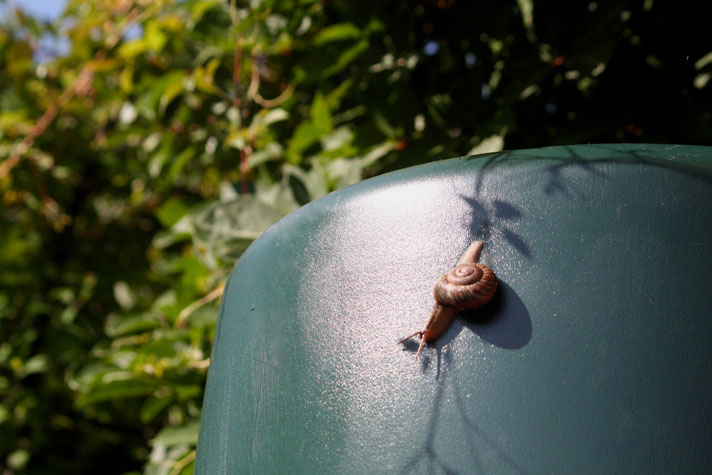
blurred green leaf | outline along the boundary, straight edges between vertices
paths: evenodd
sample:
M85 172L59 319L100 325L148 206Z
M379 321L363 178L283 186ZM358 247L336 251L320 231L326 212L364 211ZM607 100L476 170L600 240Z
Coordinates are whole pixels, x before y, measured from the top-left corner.
M7 458L7 462L9 467L14 470L20 470L24 469L28 462L30 458L30 453L26 450L17 450L10 454Z
M46 372L49 366L49 361L46 355L42 354L36 354L27 360L24 364L22 368L22 372L23 376Z
M281 214L267 205L249 196L242 196L231 201L223 203L216 203L195 217L193 238L199 254L207 265L214 266L222 262L234 263L237 258L249 245L255 239L270 226L281 218Z
M143 314L134 316L126 315L118 315L114 314L107 320L106 329L107 334L112 337L118 337L152 330L160 326L160 322L153 314Z
M134 397L152 395L160 386L158 382L135 378L124 380L112 381L92 387L87 393L80 396L77 402L81 406L86 406L112 400L120 400Z
M288 112L282 109L277 108L268 110L264 109L257 114L250 125L249 130L250 135L255 136L259 136L265 133L265 129L274 124L286 120L289 116Z
M163 79L165 86L160 97L159 106L160 113L164 113L166 109L173 99L183 92L184 88L184 73L181 71L174 71L174 72L167 74Z
M532 29L533 25L533 0L517 0L517 4L519 8L521 14L522 20L523 25L528 29Z
M172 161L166 178L169 182L173 182L181 172L188 162L192 160L196 156L196 151L194 147L188 147L182 152Z
M156 212L156 216L164 227L169 228L173 225L188 212L188 208L183 201L175 197L169 199L161 205L159 209Z
M326 78L342 71L360 55L367 50L369 46L369 42L367 39L363 39L341 53L333 64L322 71L321 77Z
M179 427L169 427L162 430L152 439L151 443L154 445L164 445L168 446L189 444L193 445L197 443L199 429L199 425L198 421L193 423Z
M332 42L358 38L360 35L359 29L351 23L341 23L339 24L331 25L321 30L315 37L313 41L315 46L320 46L324 44Z
M287 156L290 163L297 164L302 161L302 155L305 150L312 145L318 142L322 137L330 132L332 128L332 121L328 101L321 93L317 93L311 106L310 113L310 120L299 125L296 129L289 143L287 150Z
M119 48L118 52L119 56L126 60L130 60L143 53L149 49L149 44L141 39L138 39L133 41L125 43Z
M263 147L255 151L249 158L249 164L250 168L254 168L266 162L270 161L279 160L284 151L281 145L274 142L272 142L267 144Z
M140 418L143 423L149 423L152 421L174 401L169 397L165 397L159 398L159 397L146 399L141 408L140 414Z
M221 4L220 2L213 0L200 0L192 3L191 12L191 18L193 22L198 22L203 16L207 12L211 9L220 6Z
M123 310L130 310L134 306L135 302L135 298L128 284L124 281L118 281L114 283L113 292L114 290L114 297L119 304Z

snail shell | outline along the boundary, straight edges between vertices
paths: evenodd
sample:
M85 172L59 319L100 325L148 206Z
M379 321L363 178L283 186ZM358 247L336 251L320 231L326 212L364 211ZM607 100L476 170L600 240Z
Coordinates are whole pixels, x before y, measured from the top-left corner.
M435 300L443 306L453 307L459 310L466 310L479 308L491 300L497 290L498 282L493 270L485 265L478 263L465 263L457 266L448 273L443 275L437 280L433 291Z

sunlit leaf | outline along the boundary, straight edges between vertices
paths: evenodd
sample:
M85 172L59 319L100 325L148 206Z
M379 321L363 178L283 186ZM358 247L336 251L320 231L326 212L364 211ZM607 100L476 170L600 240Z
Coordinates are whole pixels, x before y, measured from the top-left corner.
M184 86L183 79L184 75L181 71L176 71L170 74L165 77L166 86L160 97L159 108L160 112L163 113L172 100L184 91Z
M197 442L199 430L199 423L195 422L181 427L168 427L160 431L150 442L154 445L164 445L168 446L177 445L189 444L193 445Z
M283 148L279 143L271 142L254 152L249 158L249 165L251 169L261 164L269 161L278 160L283 154Z
M135 303L135 297L132 292L128 284L124 281L118 281L114 283L113 292L114 290L114 297L119 304L123 308L121 309L127 310L133 307Z
M32 374L45 372L48 369L49 363L47 356L43 354L38 354L33 356L24 363L22 367L22 372L23 376L27 376Z
M193 3L190 13L191 13L191 18L193 22L198 22L203 16L206 12L213 8L221 6L220 2L213 0L202 0Z
M332 128L332 122L329 104L325 97L321 94L317 93L311 106L310 113L310 121L302 123L298 126L289 142L287 150L287 156L290 163L299 163L305 150L312 145L318 142L322 137L330 132Z
M533 25L533 0L517 0L517 4L519 8L521 14L522 20L523 25L528 29L532 29Z
M694 66L696 70L700 70L709 64L712 63L712 51L706 54L695 62Z
M270 226L281 218L281 214L263 203L251 197L242 196L234 200L223 203L216 203L195 217L193 238L200 255L208 265L215 265L220 262L233 262L242 254L249 244Z
M168 199L157 211L156 215L164 227L169 228L172 226L187 213L189 208L185 205L183 201L176 197Z
M147 48L155 52L160 52L163 48L167 40L167 36L161 29L159 22L155 21L149 21L145 28L144 37L142 41L146 44Z
M484 139L480 141L480 143L468 151L467 155L476 155L486 153L497 152L503 150L504 141L504 137L500 135L495 135Z
M266 128L272 125L272 124L286 120L289 116L288 112L279 108L268 110L264 109L258 113L253 120L249 128L249 133L253 136L258 136L264 133Z
M160 326L160 322L153 314L142 314L137 316L125 315L115 315L114 318L107 320L106 331L109 336L114 337L118 337L151 330Z
M360 36L360 32L358 28L351 23L342 23L338 24L332 25L321 30L313 40L316 47L331 42L357 38Z
M119 49L118 53L121 58L129 60L143 53L149 49L149 45L142 39L138 39L123 44Z
M159 388L158 382L138 379L124 380L114 381L94 387L86 394L81 396L78 401L80 405L84 406L101 402L120 399L150 395Z

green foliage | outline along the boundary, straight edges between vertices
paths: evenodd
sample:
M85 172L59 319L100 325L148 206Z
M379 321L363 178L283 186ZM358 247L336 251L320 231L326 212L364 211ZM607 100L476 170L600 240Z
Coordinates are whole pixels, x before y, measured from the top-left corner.
M213 1L71 0L62 19L46 23L18 13L0 25L0 407L0 466L4 473L119 473L140 470L154 474L191 473L204 385L221 292L232 266L253 239L284 215L332 191L378 173L441 158L500 149L586 142L646 141L710 144L712 51L704 14L656 1L538 2L527 0L496 2L421 1L327 2L312 0ZM67 52L47 51L47 38L63 38Z

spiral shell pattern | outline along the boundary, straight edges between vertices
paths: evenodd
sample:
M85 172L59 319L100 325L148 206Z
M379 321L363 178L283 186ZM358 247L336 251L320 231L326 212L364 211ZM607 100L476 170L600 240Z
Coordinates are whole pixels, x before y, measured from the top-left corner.
M446 274L442 275L437 281L434 288L434 296L436 301L442 305L456 308L460 310L476 309L490 301L496 292L498 285L497 278L492 269L485 265L478 263L469 263L459 265Z

